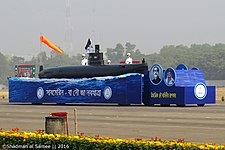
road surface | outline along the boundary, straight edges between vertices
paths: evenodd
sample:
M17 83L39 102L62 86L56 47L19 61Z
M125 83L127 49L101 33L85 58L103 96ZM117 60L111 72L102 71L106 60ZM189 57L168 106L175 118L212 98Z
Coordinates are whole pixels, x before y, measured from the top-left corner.
M74 109L77 109L78 115L78 131L83 133L88 136L93 136L97 135L104 136L109 136L115 138L120 138L124 139L131 138L141 138L150 139L155 137L159 137L163 140L172 140L183 139L186 141L197 143L206 143L225 144L225 103L223 103L212 105L207 105L203 107L192 106L180 107L172 106L168 107L135 105L128 106L106 105L57 105L49 104L42 105L20 104L10 104L5 100L0 100L0 128L7 130L17 127L23 131L33 131L41 129L45 129L45 118L52 112L67 112L69 115L69 134L74 134Z

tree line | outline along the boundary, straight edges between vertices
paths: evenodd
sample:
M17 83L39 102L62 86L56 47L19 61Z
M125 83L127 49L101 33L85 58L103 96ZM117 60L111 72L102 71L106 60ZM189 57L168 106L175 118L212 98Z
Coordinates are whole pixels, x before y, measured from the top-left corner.
M205 78L207 80L225 80L225 64L224 60L225 56L225 44L219 43L214 45L206 44L193 44L189 46L181 45L168 45L161 48L159 52L151 54L143 54L135 45L128 42L124 45L120 43L116 44L115 48L107 48L105 54L105 59L110 59L113 64L117 64L120 61L126 59L126 53L131 53L132 58L136 60L141 60L144 58L150 68L154 64L159 64L165 69L168 67L176 68L176 66L182 63L186 65L190 69L194 67L198 68L204 72ZM0 52L0 84L4 84L7 85L7 77L11 77L15 76L15 65L27 63L34 64L38 67L42 65L46 68L67 65L80 65L81 58L81 54L77 54L76 56L70 56L66 53L58 54L53 51L47 56L46 52L41 52L30 60L26 62L25 58L16 56L9 57L4 55Z

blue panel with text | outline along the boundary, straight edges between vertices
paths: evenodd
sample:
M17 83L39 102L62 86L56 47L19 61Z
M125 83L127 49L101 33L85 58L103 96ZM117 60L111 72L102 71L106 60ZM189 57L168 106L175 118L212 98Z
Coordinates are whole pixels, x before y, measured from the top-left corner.
M179 67L185 65L180 65L176 71L171 67L164 70L162 68L159 64L154 64L149 71L150 72L145 73L144 80L144 89L143 98L144 96L143 102L145 105L164 104L168 105L171 104L185 105L186 104L196 104L200 105L209 104L215 104L215 86L206 86L204 75L202 70L195 69L191 70L187 70L187 67Z
M21 78L9 78L9 102L11 103L15 102L38 103L57 103L61 104L70 103L105 103L128 104L142 104L142 75L137 73L131 73L125 75L102 77L89 78L75 79L43 79Z

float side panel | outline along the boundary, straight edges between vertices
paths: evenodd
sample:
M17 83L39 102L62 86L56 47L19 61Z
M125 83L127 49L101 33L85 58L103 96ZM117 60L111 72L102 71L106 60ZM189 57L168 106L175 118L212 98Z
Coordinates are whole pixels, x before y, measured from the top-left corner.
M141 100L141 75L134 73L135 74L130 74L112 77L99 77L95 78L75 79L36 79L14 78L9 78L9 103L15 102L38 103L108 103L131 104L140 104Z
M215 86L207 86L207 96L206 94L205 98L201 99L199 99L195 96L194 91L194 87L185 87L185 104L215 104L216 102L216 90Z

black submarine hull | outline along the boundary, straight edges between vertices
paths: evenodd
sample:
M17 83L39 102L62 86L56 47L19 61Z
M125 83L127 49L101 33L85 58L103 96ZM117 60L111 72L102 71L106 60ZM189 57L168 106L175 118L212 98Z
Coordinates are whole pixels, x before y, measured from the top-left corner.
M87 78L94 77L111 76L115 76L128 73L139 73L144 74L145 70L148 70L148 65L145 63L141 63L143 64L129 64L109 65L99 65L95 66L91 65L87 66L66 66L51 68L42 70L39 74L39 78Z

